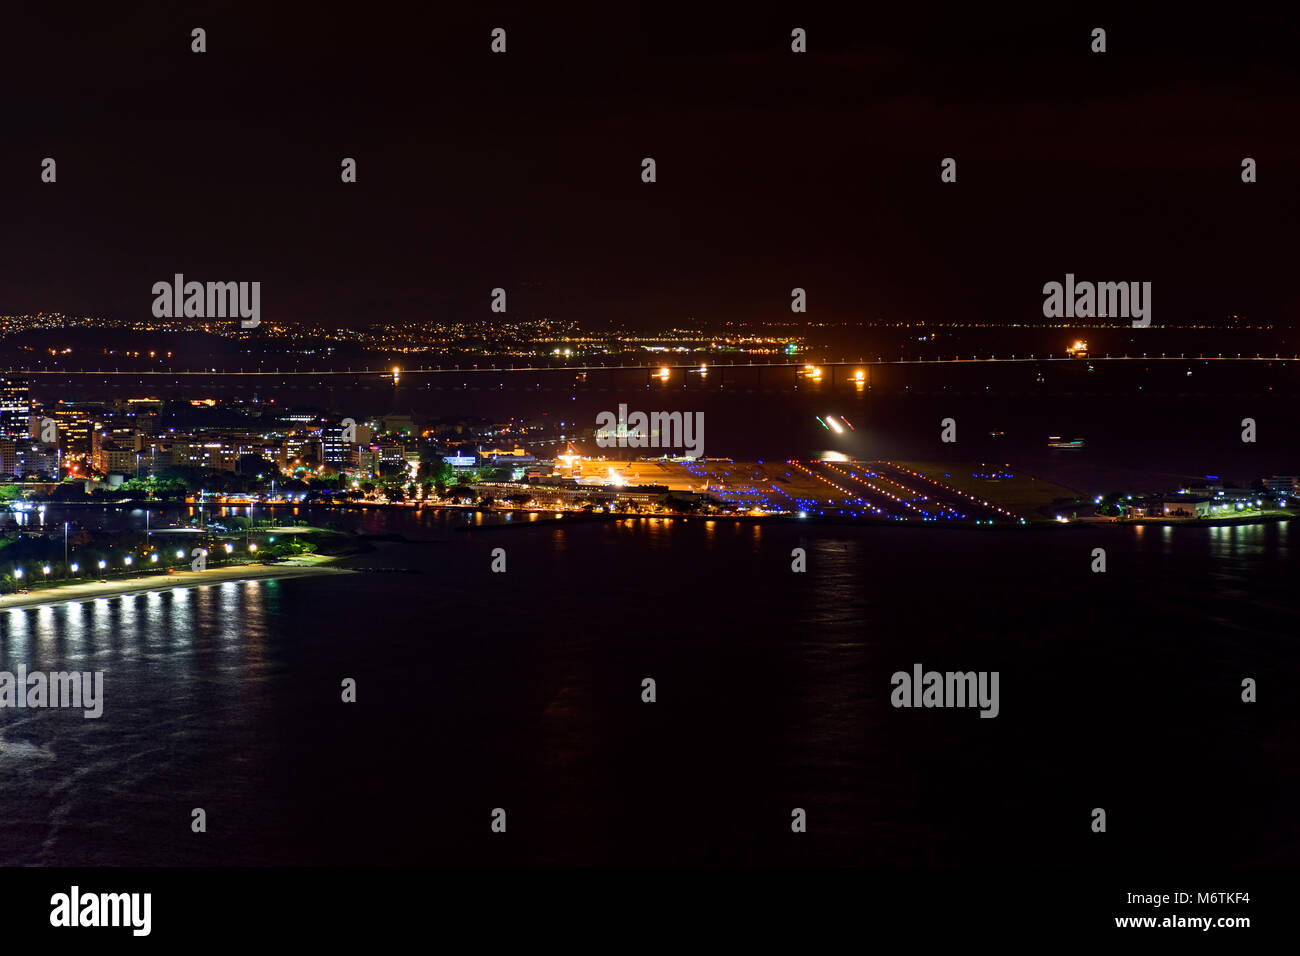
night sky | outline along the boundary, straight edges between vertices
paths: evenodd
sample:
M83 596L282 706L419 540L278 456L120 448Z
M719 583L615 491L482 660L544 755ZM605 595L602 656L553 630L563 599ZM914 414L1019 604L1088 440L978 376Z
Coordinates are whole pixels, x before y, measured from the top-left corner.
M511 315L652 327L743 319L789 320L790 288L808 289L810 321L1042 321L1042 285L1073 271L1080 279L1153 282L1154 325L1245 317L1291 325L1300 152L1294 22L1262 7L1167 5L1135 13L1124 4L1079 4L1033 13L800 4L431 5L429 10L371 3L345 7L213 3L152 9L50 5L4 14L0 37L5 148L0 154L3 221L0 313L50 312L148 318L152 284L182 271L189 280L262 281L262 316L355 324L374 320L491 320L489 290L507 288ZM342 157L358 159L358 184L340 183ZM808 30L809 53L790 53L790 29ZM1089 53L1092 27L1107 29L1108 53ZM940 183L939 161L957 158L958 183ZM507 29L508 53L489 53L490 30ZM190 29L206 28L208 53L190 53ZM57 159L58 183L40 183L42 157ZM640 182L642 157L657 159L658 183ZM1258 183L1240 182L1244 156L1259 161Z

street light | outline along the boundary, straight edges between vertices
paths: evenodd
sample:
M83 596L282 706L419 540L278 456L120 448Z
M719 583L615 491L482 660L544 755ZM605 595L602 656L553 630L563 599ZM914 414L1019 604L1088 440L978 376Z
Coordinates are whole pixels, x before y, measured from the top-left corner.
M79 564L75 563L70 564L70 569L73 574L76 574L79 570Z

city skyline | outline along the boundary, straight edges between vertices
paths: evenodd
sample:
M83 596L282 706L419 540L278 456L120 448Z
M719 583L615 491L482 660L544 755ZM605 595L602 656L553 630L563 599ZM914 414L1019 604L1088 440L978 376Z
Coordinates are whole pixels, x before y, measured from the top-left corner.
M755 917L693 920L736 938L784 913L817 956L822 911L852 914L876 936L976 933L995 945L1179 927L1247 943L1286 924L1278 905L1300 856L1294 524L1300 517L1300 286L1292 278L1300 177L1295 14L1287 9L1101 2L1044 7L664 2L306 5L207 0L163 8L40 4L3 13L0 280L0 877L12 936L209 942L398 945L429 927L552 926L573 899L478 889L475 874L628 868L731 876ZM784 870L863 875L875 886L866 908L818 888L787 894ZM609 927L662 921L653 902L599 917ZM462 885L434 908L427 883Z

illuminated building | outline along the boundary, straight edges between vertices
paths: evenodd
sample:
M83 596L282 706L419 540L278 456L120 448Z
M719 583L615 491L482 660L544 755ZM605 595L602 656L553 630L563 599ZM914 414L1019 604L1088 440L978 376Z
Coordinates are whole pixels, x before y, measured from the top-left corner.
M28 385L18 380L0 377L0 436L18 439L30 437L30 422L31 404Z

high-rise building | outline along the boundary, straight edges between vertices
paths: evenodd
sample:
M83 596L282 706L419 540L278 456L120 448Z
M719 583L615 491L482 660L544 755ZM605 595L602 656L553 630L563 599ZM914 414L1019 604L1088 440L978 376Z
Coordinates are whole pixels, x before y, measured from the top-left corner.
M81 409L56 406L52 412L52 416L56 423L60 444L68 454L85 457L91 455L92 449L91 435L93 427L93 419L87 411Z
M59 450L57 444L47 444L28 438L29 439L15 441L16 465L15 473L22 477L32 477L44 479L57 479L59 475Z
M345 427L330 425L322 428L322 457L325 465L340 471L355 465L357 460L356 444L357 440L355 435L345 437ZM346 438L351 437L351 442Z
M124 474L130 477L134 477L139 468L140 453L132 448L121 448L110 440L105 440L100 443L95 452L94 459L94 467L103 474Z
M19 472L19 467L16 450L17 440L10 438L0 438L0 476L16 476Z
M10 378L0 377L0 435L16 439L25 439L30 437L30 424L31 404L28 383Z

